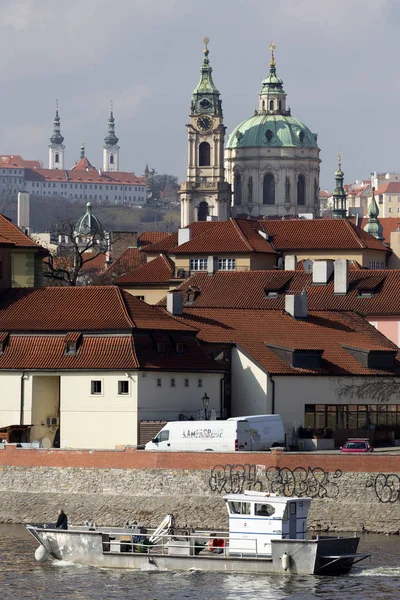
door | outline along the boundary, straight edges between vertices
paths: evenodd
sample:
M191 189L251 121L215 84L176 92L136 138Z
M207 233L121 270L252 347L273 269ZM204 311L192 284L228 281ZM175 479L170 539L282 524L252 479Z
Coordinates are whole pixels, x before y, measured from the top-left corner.
M289 539L296 539L297 535L296 536L297 530L297 504L294 502L290 502L288 507L289 527Z
M234 449L242 451L247 450L251 450L251 446L250 429L247 421L239 421L235 423L236 428L237 444L238 447Z

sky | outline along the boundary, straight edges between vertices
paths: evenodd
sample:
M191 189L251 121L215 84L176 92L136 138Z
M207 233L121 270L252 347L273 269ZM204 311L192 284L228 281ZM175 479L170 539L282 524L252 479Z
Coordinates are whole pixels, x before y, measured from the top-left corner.
M184 180L187 157L187 141L185 125L188 121L191 94L198 81L203 55L203 37L208 36L214 82L221 93L225 123L228 133L240 122L252 116L262 81L269 69L269 44L275 41L277 73L283 80L292 114L317 134L321 153L321 188L333 189L338 150L342 152L342 164L346 182L367 178L372 171L400 171L399 143L400 131L399 105L400 91L400 2L393 0L71 0L63 3L52 0L1 0L2 16L0 23L0 76L2 115L0 126L1 154L21 154L25 159L39 159L48 167L48 148L57 98L66 148L66 165L69 169L79 158L80 143L84 140L87 156L95 166L102 167L102 147L107 128L110 100L113 101L117 135L120 139L120 169L142 174L147 163L161 173L171 173Z

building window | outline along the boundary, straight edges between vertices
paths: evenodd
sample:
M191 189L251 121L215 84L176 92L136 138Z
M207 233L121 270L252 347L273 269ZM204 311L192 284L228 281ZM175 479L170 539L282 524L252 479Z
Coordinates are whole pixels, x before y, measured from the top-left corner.
M114 157L111 153L110 158L110 164L114 164Z
M179 341L176 345L176 354L179 355L183 355L184 353L184 344L180 342Z
M301 206L305 205L305 179L303 175L299 175L298 177L297 184L297 204Z
M164 342L158 342L157 345L157 349L158 353L165 353L166 351L166 343Z
M270 110L273 110L273 100L270 100L269 105Z
M389 213L392 213L392 207L389 207L388 210Z
M91 394L94 395L98 395L102 394L102 381L100 380L92 380L91 383Z
M218 270L227 271L232 271L236 269L236 259L234 258L219 258L218 261Z
M203 387L203 381L202 379L198 379L198 387Z
M142 301L146 300L145 299L145 296L141 295L135 295L134 297Z
M161 387L162 386L162 382L161 378L157 378L157 387Z
M120 380L122 381L118 381L118 395L128 395L129 393L129 381L127 380Z
M275 204L275 184L274 177L271 173L264 175L263 186L263 204L270 205Z
M175 378L171 378L170 381L170 385L171 387L175 387Z
M389 202L392 202L392 196L389 196L388 199Z
M185 379L184 381L184 385L185 387L189 387L189 379Z
M385 262L383 261L370 260L368 263L368 268L372 270L376 270L385 269L386 267Z
M234 204L237 205L241 205L242 203L242 180L241 176L238 172L235 176L234 183Z
M210 166L210 144L207 142L202 142L199 146L199 166Z
M201 258L197 259L190 259L190 270L193 271L207 271L207 258Z
M77 350L77 346L76 342L67 342L66 345L65 354L70 355L75 355Z
M58 163L59 163L59 155L57 152L55 155L55 162Z

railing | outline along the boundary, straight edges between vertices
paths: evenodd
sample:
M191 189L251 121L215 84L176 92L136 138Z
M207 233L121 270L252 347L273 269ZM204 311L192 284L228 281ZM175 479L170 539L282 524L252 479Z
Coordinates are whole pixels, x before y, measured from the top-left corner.
M102 533L102 545L103 553L140 554L155 554L165 556L198 556L201 552L202 557L246 559L247 558L264 559L270 557L264 553L260 555L257 538L248 538L244 540L240 538L233 538L225 532L216 533L212 537L209 532L196 531L192 534L162 534L156 543L150 543L148 534L130 534L126 533L113 535ZM234 541L246 542L246 546L241 547L235 543L235 548L231 554L229 545ZM222 544L210 547L209 544L211 540L222 541ZM249 549L249 542L255 547Z

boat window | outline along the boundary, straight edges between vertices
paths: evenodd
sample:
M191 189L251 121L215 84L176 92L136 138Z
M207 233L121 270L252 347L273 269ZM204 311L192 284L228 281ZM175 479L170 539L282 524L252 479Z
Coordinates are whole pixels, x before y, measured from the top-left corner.
M271 516L275 513L275 509L272 505L268 504L255 504L255 514L261 516Z
M292 503L294 502L290 503L290 513L291 515L295 515L296 513L296 503Z
M229 502L229 510L231 514L240 514L249 515L250 513L250 503L246 502Z

